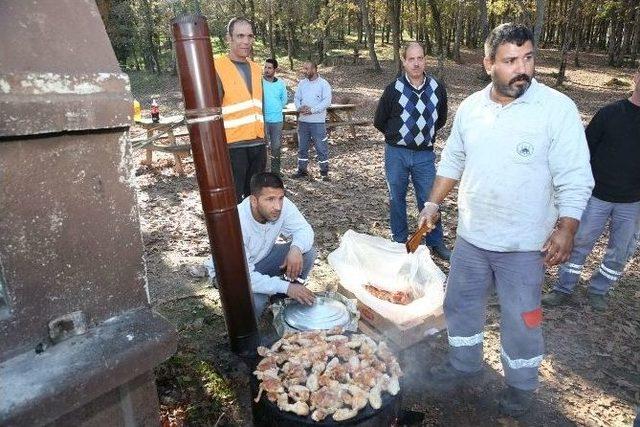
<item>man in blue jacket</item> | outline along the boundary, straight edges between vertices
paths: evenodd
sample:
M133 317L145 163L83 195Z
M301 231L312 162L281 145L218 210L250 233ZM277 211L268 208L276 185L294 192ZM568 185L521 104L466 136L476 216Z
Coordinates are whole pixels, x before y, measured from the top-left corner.
M287 103L287 93L286 86L283 80L275 77L275 73L278 67L278 63L276 59L270 58L265 61L263 76L263 91L264 103L263 108L265 120L265 131L269 145L271 154L271 172L280 174L281 156L281 137L283 125L283 116L282 111Z
M418 210L422 210L436 176L434 146L436 132L445 124L447 117L447 95L444 85L425 72L425 58L422 46L416 42L411 42L403 50L402 60L404 71L399 77L387 86L380 100L375 114L374 125L385 136L385 171L390 203L390 223L393 241L403 243L409 238L406 207L406 198L410 177L412 181L417 199ZM448 260L451 252L444 244L442 227L439 221L437 227L426 237L426 243L438 257Z

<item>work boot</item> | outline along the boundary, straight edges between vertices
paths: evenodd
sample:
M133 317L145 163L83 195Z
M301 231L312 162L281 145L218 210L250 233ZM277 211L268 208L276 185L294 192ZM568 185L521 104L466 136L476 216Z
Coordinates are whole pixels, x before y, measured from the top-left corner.
M533 400L534 390L524 390L509 386L502 393L499 402L499 410L505 414L514 417L518 417L524 415L530 408Z
M303 171L298 169L295 173L291 175L291 178L296 179L307 177L308 175L307 171Z
M433 246L429 246L431 252L437 256L439 258L445 261L449 261L451 256L451 250L448 249L444 243L445 242L442 242L438 244Z
M605 295L602 295L590 293L588 295L589 304L594 310L602 312L607 310L608 306L608 303Z
M429 379L434 386L439 387L450 387L456 385L461 382L480 376L482 374L482 370L474 372L467 372L458 370L453 367L448 360L446 363L431 367L429 371Z
M571 294L569 294L555 290L554 290L542 296L541 301L543 305L553 307L562 305L568 303L571 297Z

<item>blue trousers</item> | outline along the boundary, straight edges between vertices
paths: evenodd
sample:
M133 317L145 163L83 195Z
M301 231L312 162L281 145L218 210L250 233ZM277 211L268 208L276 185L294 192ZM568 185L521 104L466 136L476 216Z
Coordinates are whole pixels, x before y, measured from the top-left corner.
M418 212L422 210L431 190L436 175L435 162L435 153L431 151L417 151L405 148L391 146L385 143L385 173L389 193L390 213L390 224L393 241L403 243L408 239L407 205L406 198L410 178L415 191ZM443 242L443 232L440 220L435 229L426 236L426 244L430 246L437 246Z
M298 170L306 172L309 161L309 150L312 139L315 146L320 173L324 175L327 174L329 169L328 152L328 139L325 123L311 123L298 121Z
M281 276L283 272L280 268L284 261L289 251L291 243L288 242L275 244L270 253L255 265L255 270L262 274L274 277ZM303 254L303 266L299 278L306 279L313 265L317 255L316 249L313 246L309 251ZM259 318L262 313L267 306L269 302L270 295L259 293L253 293L254 308L256 317Z
M559 280L554 287L554 290L566 293L571 293L579 280L585 260L592 250L596 242L603 232L608 221L610 234L607 249L599 269L592 274L589 288L589 292L594 294L605 295L613 284L622 276L626 263L636 249L636 242L640 217L640 202L630 203L615 203L603 201L592 196L583 212L580 224L574 240L574 248L568 261L560 266L559 275Z
M447 323L448 339L450 347L449 360L453 367L463 372L474 372L482 369L484 330L488 297L494 285L499 298L500 308L500 320L501 358L507 384L519 389L532 390L538 387L538 370L543 358L544 345L541 327L542 313L540 306L541 290L544 279L543 257L540 251L526 252L497 252L481 249L458 237L452 255L444 303L444 312Z

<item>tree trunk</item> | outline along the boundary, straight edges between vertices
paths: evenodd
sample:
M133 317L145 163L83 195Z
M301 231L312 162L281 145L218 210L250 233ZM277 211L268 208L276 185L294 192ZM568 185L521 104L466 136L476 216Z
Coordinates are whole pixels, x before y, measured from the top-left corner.
M357 43L359 44L363 43L363 22L362 13L360 9L356 14L357 18L356 26L357 30Z
M145 67L149 70L158 73L160 72L157 47L155 42L153 19L151 7L149 0L142 0L144 18L145 36L146 46L144 49Z
M253 24L255 26L257 22L256 19L255 9L255 5L254 0L248 0L249 6L249 18Z
M489 33L489 25L487 9L487 0L478 0L478 4L480 15L480 44L483 45L487 38Z
M272 0L267 0L268 26L268 40L271 58L276 58L276 55L274 43L273 18Z
M402 65L400 57L400 6L399 1L395 0L388 0L387 2L389 15L390 25L393 36L393 45L394 61L395 67L398 72L401 72L402 68Z
M616 66L619 53L620 45L620 37L618 37L619 30L621 32L622 26L620 20L616 20L617 15L618 15L617 11L614 11L611 20L609 28L609 32L608 41L609 45L607 51L608 49L608 65L612 66Z
M368 21L366 22L370 23L370 34L373 41L374 46L375 45L376 33L376 27L377 23L376 18L376 3L377 2L373 1L371 6L373 7L369 11L370 12Z
M577 68L581 67L580 66L580 61L579 57L582 41L582 27L578 25L575 29L575 37L574 35L575 43L575 47L574 66Z
M294 29L292 20L290 20L289 25L285 27L285 32L287 40L287 52L290 65L290 70L294 70L293 56L294 56L293 33L293 29Z
M368 0L359 0L360 9L363 19L363 25L366 35L367 39L367 43L369 51L369 55L373 65L375 71L381 71L381 67L376 54L374 45L375 41L374 37L371 33L371 28L369 19L368 6Z
M437 52L438 64L437 69L435 73L437 77L442 78L443 74L444 66L444 57L445 53L444 48L443 32L441 22L441 17L440 12L437 6L436 0L428 0L432 16L435 29L436 37Z
M460 63L460 47L463 29L463 22L465 6L465 0L458 0L458 12L456 17L456 21L455 38L453 50L453 59L455 62Z
M634 67L639 53L640 39L640 5L636 9L634 27L633 33L634 33L633 39L631 47L631 57Z
M540 39L541 34L544 23L545 5L545 0L536 0L536 16L534 28L534 40L535 52L537 53L539 47Z
M635 11L634 8L634 0L626 0L626 11L624 14L624 20L623 35L621 45L621 50L620 55L622 59L626 55L630 53L630 50L633 32ZM621 60L619 65L622 65L622 60Z
M580 0L572 0L571 7L569 14L566 19L564 26L563 37L561 51L561 57L559 69L558 74L556 81L556 86L561 86L565 79L566 66L567 58L567 54L569 47L570 39L569 35L570 33L569 29L573 22L575 22L575 19L577 7Z

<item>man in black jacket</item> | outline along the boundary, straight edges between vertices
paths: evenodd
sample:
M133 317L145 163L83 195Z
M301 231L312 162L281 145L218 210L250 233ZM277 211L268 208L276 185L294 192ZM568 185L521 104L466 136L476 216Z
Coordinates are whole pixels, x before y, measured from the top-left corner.
M406 208L406 196L410 177L413 183L419 212L422 208L429 194L435 178L435 155L433 151L436 132L445 124L447 117L447 94L444 85L425 72L425 60L423 47L418 42L411 42L403 49L402 60L404 73L386 87L377 107L374 120L374 126L385 135L385 173L389 191L390 209L390 220L392 239L397 242L405 242L408 238L408 230ZM426 243L436 255L448 261L451 252L444 243L441 222L426 238Z
M640 220L640 67L634 75L635 90L630 97L607 105L597 112L587 127L586 132L595 184L592 195L582 216L574 242L574 248L568 261L560 266L559 279L552 291L541 299L544 305L555 306L568 302L574 288L579 280L586 257L590 254L595 243L603 232L608 221L610 230L607 251L599 268L591 276L588 294L589 302L593 309L603 311L607 309L607 295L610 288L622 275L627 261L636 249L637 232Z

